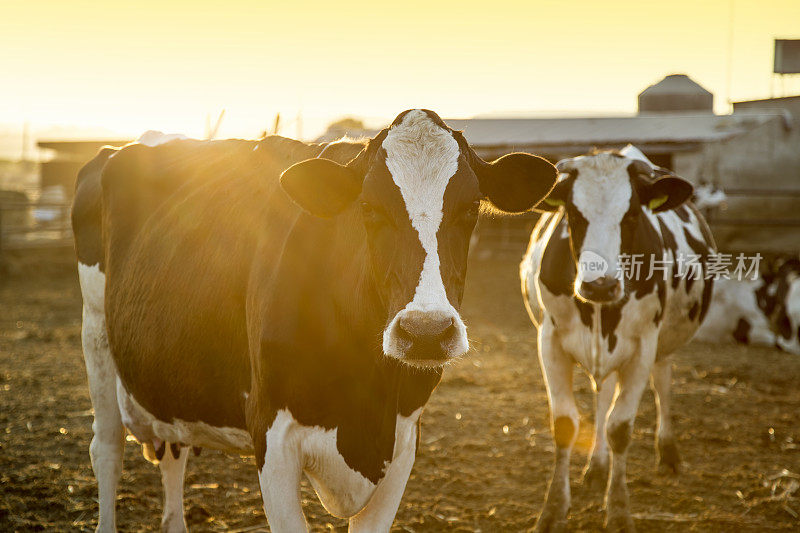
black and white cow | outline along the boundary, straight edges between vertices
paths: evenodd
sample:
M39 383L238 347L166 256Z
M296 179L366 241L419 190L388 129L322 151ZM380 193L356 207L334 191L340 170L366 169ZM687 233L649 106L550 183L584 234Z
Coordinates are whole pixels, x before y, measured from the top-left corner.
M777 338L771 327L769 317L759 305L759 295L772 288L763 278L753 279L719 279L715 281L714 292L707 316L694 336L695 340L712 343L736 343L752 345L776 346Z
M800 259L796 256L780 258L774 266L771 275L768 275L768 284L766 290L759 291L759 305L769 318L771 327L776 335L776 346L784 351L800 356Z
M671 366L666 356L689 340L706 314L712 293L712 282L703 280L707 255L714 250L713 240L704 221L692 204L685 203L692 195L691 184L652 165L639 154L626 152L598 152L558 162L561 178L541 206L548 210L534 228L528 251L521 264L522 291L529 314L538 329L538 351L550 403L552 427L556 448L556 463L545 505L536 527L540 532L563 529L570 505L569 464L571 450L577 435L579 418L572 388L575 363L587 370L597 391L595 443L585 480L594 486L606 486L607 524L612 530L634 530L625 477L627 451L639 402L651 374L659 408L658 449L661 463L676 470L679 461L671 426L670 407ZM624 271L622 257L642 255L641 275ZM697 256L697 267L687 268L685 273L676 268L676 259L684 254ZM609 446L613 459L609 480ZM701 268L700 278L693 273Z
M153 147L136 144L102 153L81 173L73 213L84 307L83 341L95 417L91 456L99 487L100 531L115 528L115 492L120 474L124 427L159 461L165 490L164 529L185 530L182 505L183 474L189 447L208 447L255 455L264 506L272 531L294 532L307 530L298 491L304 473L331 514L350 518L350 531L389 531L414 461L421 410L439 381L444 365L468 352L467 330L459 314L470 236L483 200L504 211L522 212L536 205L551 189L558 173L546 160L525 154L510 154L490 164L480 159L458 131L453 131L432 111L411 109L365 144L346 142L321 147L274 136L258 141L175 141Z
M768 262L757 279L717 279L708 315L694 338L706 342L735 342L743 344L773 346L790 353L800 355L800 260L795 256L782 256Z

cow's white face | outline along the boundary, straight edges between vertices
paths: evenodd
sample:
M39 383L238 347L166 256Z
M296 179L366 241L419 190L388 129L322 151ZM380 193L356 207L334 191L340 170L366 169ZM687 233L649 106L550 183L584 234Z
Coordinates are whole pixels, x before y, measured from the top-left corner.
M412 300L391 318L383 333L383 350L386 355L400 359L406 358L414 349L414 344L424 344L435 360L448 359L463 355L468 349L466 327L458 312L449 300L442 276L438 235L444 219L445 192L459 169L460 148L452 134L434 122L423 110L413 110L406 114L400 123L389 130L382 144L386 154L385 164L402 197L409 221L416 233L423 251L423 261ZM472 215L468 229L471 234L477 214L477 205L480 199L477 179L472 175L459 176L457 180L472 182L472 199L460 202ZM448 251L466 257L466 249ZM458 209L458 205L450 204L447 210ZM419 359L417 364L424 363L426 359Z
M545 160L528 154L510 154L488 164L477 156L460 133L452 130L432 111L415 109L400 114L389 128L381 131L358 156L345 166L321 158L294 164L282 174L281 183L289 195L309 213L324 217L333 217L350 210L352 205L359 210L363 228L345 227L347 235L365 235L374 290L385 312L381 342L384 355L415 366L434 367L467 353L468 345L465 325L458 311L462 299L470 238L478 216L481 201L485 199L501 210L513 212L526 211L538 203L551 189L556 177L555 168Z
M631 208L632 187L627 168L631 161L611 154L601 154L591 157L577 157L565 165L576 176L572 187L571 212L571 227L576 254L578 258L575 292L580 296L590 296L588 287L599 284L606 290L610 301L615 301L622 297L618 259L621 253L622 237L621 223Z
M667 174L640 160L627 157L617 152L600 152L559 162L557 166L563 177L542 204L552 211L564 207L575 266L574 294L583 301L598 303L614 303L625 297L619 258L624 254L630 255L635 250L651 250L650 256L642 260L649 261L657 259L655 246L657 238L644 214L644 210L659 211L679 206L691 196L692 186L674 174L657 179L657 174Z

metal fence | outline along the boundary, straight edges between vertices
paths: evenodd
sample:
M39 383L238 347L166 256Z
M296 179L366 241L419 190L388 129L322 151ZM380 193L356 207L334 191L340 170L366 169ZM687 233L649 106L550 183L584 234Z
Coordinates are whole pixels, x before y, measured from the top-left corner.
M717 240L717 244L722 250L775 253L779 252L800 253L800 218L791 215L796 214L800 215L800 190L785 190L749 188L724 189L724 193L731 200L776 199L797 201L798 209L796 213L776 213L762 209L745 210L739 209L727 210L717 207L707 208L701 210ZM476 230L477 249L483 254L516 254L521 257L527 247L531 232L539 217L539 213L529 213L522 215L507 217L482 217Z
M764 216L770 213L757 213L762 216L740 218L723 216L717 209L713 209L706 215L710 226L762 227L791 228L800 227L800 218L782 218ZM800 200L800 190L749 188L733 188L724 190L725 195L732 199L752 199L756 198L769 199L795 199Z
M71 205L67 202L19 201L0 201L0 257L4 251L30 248L63 246L72 244L72 234L69 214ZM539 217L538 212L509 217L501 216L482 217L476 230L475 240L483 254L522 254L525 250L532 230ZM768 213L758 213L751 217L738 217L726 216L724 211L713 208L704 213L712 229L737 228L746 230L750 228L774 228L776 232L796 235L800 226L800 218L770 218ZM729 198L764 198L775 197L800 199L800 191L777 191L762 189L729 189L724 192Z
M32 248L69 245L72 241L72 234L69 215L71 206L65 202L11 201L0 201L0 256L7 251Z

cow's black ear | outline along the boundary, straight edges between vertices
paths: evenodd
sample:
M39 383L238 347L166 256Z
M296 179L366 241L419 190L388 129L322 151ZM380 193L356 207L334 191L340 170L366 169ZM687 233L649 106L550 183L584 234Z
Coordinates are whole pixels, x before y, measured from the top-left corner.
M553 212L557 211L566 204L569 196L571 179L570 178L559 180L550 192L535 208L537 211L548 212Z
M557 172L554 166L545 159L526 153L513 153L503 156L490 164L476 157L477 163L472 165L473 169L477 176L482 194L495 206L502 211L513 213L519 213L527 211L535 207L544 198L548 195L556 181Z
M640 188L638 192L641 203L649 208L654 212L661 212L677 208L690 199L694 191L693 186L685 180L679 177L673 175L663 177Z
M312 215L324 218L330 218L336 216L349 206L361 194L362 180L356 169L322 158L307 160L294 164L283 172L280 178L281 185L294 202Z

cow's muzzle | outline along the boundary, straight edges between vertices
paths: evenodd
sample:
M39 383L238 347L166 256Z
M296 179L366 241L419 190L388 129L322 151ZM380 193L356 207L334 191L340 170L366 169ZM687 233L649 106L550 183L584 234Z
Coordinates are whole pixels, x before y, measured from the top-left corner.
M387 355L397 358L415 366L439 366L451 359L463 355L467 350L465 329L459 317L444 311L402 310L390 324L384 334L384 350Z
M589 282L585 281L581 282L576 288L576 292L578 297L585 301L595 303L610 303L619 300L622 296L622 283L615 277L606 275Z

